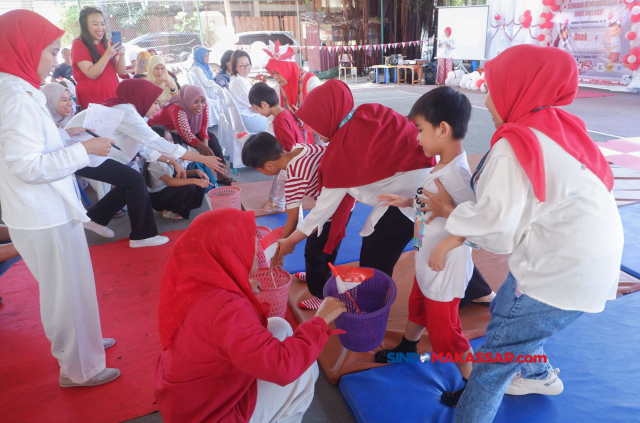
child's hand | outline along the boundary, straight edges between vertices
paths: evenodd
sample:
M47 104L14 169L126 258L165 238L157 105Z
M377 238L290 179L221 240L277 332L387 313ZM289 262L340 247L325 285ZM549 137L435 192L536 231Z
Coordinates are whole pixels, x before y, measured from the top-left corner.
M261 285L259 281L252 279L249 280L254 294L258 295L260 293Z
M208 180L200 179L192 179L192 181L191 181L193 185L196 185L202 188L206 188L210 185L209 184Z
M445 266L446 258L448 252L448 248L441 242L436 245L431 251L428 263L428 265L432 270L436 272L440 272L444 270Z
M196 176L197 174L198 178L203 179L207 181L209 181L209 179L208 175L204 172L198 169L196 171Z
M382 206L406 207L411 207L413 203L411 198L395 194L384 194L376 196L379 202L386 202Z
M277 249L274 255L271 259L270 270L275 271L280 268L281 268L283 264L284 256L280 253L280 249Z
M186 171L177 161L172 159L170 163L174 168L176 173L175 178L179 179L183 179L187 177L186 172Z
M295 249L295 244L292 243L287 240L290 238L285 238L278 240L279 245L280 255L282 259L287 255L292 253Z

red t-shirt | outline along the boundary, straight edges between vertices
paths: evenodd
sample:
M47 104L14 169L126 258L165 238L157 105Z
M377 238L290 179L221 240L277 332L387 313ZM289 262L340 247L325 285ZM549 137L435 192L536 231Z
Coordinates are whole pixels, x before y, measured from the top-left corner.
M306 140L303 138L301 130L297 123L293 114L289 110L284 110L274 117L273 128L275 137L280 143L286 152L290 152L295 144L306 144Z
M182 137L186 143L194 147L198 142L208 140L209 138L207 133L208 123L208 113L206 104L203 113L202 125L198 133L194 134L191 129L186 111L181 107L175 104L172 104L167 107L162 107L159 112L154 115L148 122L149 126L162 125L170 131L176 133Z
M116 88L119 83L115 65L115 55L108 63L101 75L97 79L92 79L86 76L79 68L77 63L83 61L93 62L90 51L84 44L80 38L74 40L71 50L71 56L73 72L73 76L77 83L76 90L77 104L81 105L83 110L87 109L89 103L101 103L110 98L116 97ZM101 57L104 54L105 50L101 43L95 45Z
M197 300L187 313L183 321L175 333L171 346L161 353L156 365L154 389L158 407L165 423L200 422L217 422L240 423L249 421L255 409L257 396L257 378L282 386L293 382L305 372L319 356L331 333L330 329L322 318L316 317L299 325L291 336L280 342L262 325L256 311L247 299L220 288L212 287L210 291Z

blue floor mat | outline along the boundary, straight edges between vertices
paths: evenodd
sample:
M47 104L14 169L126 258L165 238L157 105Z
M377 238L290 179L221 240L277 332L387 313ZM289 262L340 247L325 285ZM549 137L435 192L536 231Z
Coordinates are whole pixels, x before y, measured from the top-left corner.
M505 396L493 423L604 422L640 422L640 400L638 396L638 382L640 378L640 361L636 359L640 336L637 323L640 319L640 293L627 295L608 302L604 312L597 314L585 314L573 324L547 341L545 350L552 365L561 369L560 376L566 388L560 396L528 395L519 397ZM461 377L453 363L405 363L389 365L341 377L339 387L357 422L361 423L412 422L444 423L453 422L454 410L442 404L439 398L444 388L451 389L455 380L457 390L462 386ZM475 349L484 342L484 337L470 341Z
M362 238L359 234L373 207L361 203L357 203L353 211L351 218L347 227L347 233L343 240L336 260L336 264L343 264L358 261L362 242ZM305 240L296 246L296 250L290 255L285 258L283 269L292 274L296 272L305 270L304 250L306 242ZM267 215L256 218L256 224L274 229L285 225L286 221L286 214L281 214ZM413 248L410 242L404 251L408 251ZM305 216L310 212L305 210L304 214Z
M621 269L626 272L635 277L640 279L640 204L636 204L619 208L620 215L622 220L625 235L624 246Z

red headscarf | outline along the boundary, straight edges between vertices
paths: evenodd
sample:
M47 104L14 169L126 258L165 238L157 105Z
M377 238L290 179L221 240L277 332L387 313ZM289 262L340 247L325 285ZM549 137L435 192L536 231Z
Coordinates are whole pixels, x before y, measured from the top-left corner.
M143 117L145 116L153 104L163 92L163 89L157 86L149 81L141 79L125 79L116 87L116 98L109 99L102 103L103 106L112 107L119 104L133 104L137 112Z
M275 71L281 75L287 80L288 84L280 89L286 93L287 100L295 113L302 102L299 101L300 92L299 89L299 79L301 71L296 63L291 61L287 61L272 59L269 60L265 68L271 75ZM308 72L305 72L303 79L303 89L308 79L315 75ZM281 96L281 106L286 108L284 96ZM307 93L303 93L304 96Z
M43 50L57 39L62 37L64 31L55 26L45 18L34 12L20 9L8 12L0 16L0 71L16 76L30 83L34 88L39 89L41 84L41 80L37 72Z
M545 170L542 150L536 135L528 128L535 128L553 140L601 179L609 190L613 188L614 178L609 165L597 146L587 133L585 123L576 116L553 106L563 106L572 103L578 90L578 70L574 58L568 53L558 48L547 48L530 45L519 45L510 48L485 64L486 79L490 94L497 111L505 123L498 128L491 140L491 147L502 138L507 138L519 162L533 186L534 192L539 201L546 201Z
M384 106L377 104L364 104L358 107L351 118L340 127L340 125L354 109L354 101L350 90L346 84L338 80L329 80L319 87L310 92L298 112L299 117L319 134L328 137L330 141L322 160L319 171L322 185L328 188L350 188L370 184L392 176L399 172L405 172L435 166L435 159L426 157L417 140L418 130L407 118ZM347 195L333 217L331 230L325 251L330 253L344 236L348 216L355 200Z
M249 280L249 273L253 264L255 254L256 226L254 213L228 209L220 209L204 213L196 218L174 246L163 276L160 293L159 316L159 330L163 351L170 347L173 336L194 303L213 287L225 289L249 300L259 315L264 326L267 326L268 303L261 304L253 293Z

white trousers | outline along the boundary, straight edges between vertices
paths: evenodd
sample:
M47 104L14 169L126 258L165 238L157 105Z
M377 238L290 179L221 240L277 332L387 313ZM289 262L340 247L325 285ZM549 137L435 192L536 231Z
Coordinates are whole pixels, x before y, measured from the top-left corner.
M53 356L58 360L61 374L78 383L86 382L105 369L105 353L103 345L95 284L90 256L85 233L81 222L75 220L53 228L34 230L21 230L9 228L11 239L31 272L39 284L41 318L45 333L50 342Z
M257 381L257 400L255 409L249 423L288 423L301 422L303 416L309 407L313 399L315 387L319 374L318 363L314 362L297 380L283 387L272 383L260 380ZM281 341L293 334L293 330L287 321L279 317L270 317L268 321L268 330Z

